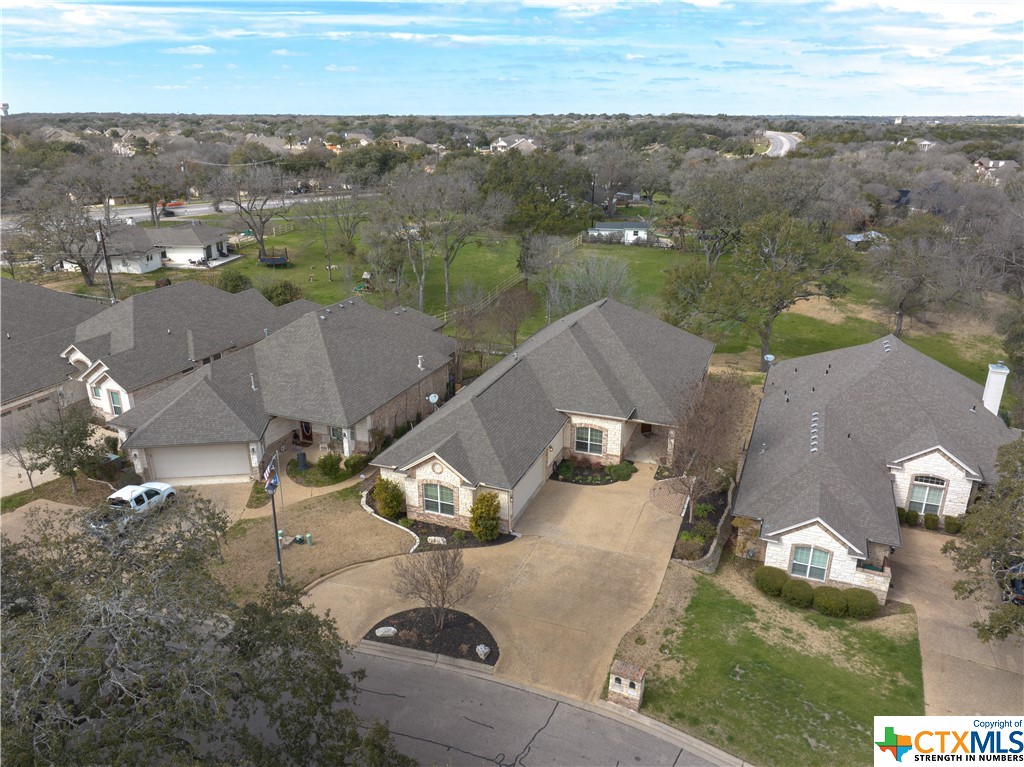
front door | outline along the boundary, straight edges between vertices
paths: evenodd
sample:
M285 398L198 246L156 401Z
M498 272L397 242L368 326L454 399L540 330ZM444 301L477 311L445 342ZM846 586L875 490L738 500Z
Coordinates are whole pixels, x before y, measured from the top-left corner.
M640 433L643 435L650 435L652 432L652 425L647 423L641 423Z
M300 423L301 437L302 442L308 442L312 441L312 428L310 422L301 421Z

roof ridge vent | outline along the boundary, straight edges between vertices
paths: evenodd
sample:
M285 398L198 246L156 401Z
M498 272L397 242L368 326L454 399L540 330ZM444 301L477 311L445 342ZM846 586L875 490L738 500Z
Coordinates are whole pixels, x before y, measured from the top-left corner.
M810 426L810 452L815 453L818 451L819 439L818 433L819 429L819 413L815 411L811 413Z
M882 343L883 351L884 353L888 353L892 351L891 343L888 339L884 339Z

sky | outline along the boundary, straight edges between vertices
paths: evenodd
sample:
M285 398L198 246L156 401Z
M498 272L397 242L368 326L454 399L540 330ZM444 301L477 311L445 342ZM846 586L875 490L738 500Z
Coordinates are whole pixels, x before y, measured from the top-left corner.
M1024 3L1020 0L828 0L824 2L699 0L466 0L441 2L202 0L81 2L3 0L0 98L18 112L122 112L351 115L372 114L489 115L567 113L814 115L1015 115L1024 113Z

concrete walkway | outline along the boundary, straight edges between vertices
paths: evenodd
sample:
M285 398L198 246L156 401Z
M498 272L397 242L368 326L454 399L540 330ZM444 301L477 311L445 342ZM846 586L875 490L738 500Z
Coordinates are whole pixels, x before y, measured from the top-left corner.
M982 643L970 623L985 617L985 606L975 600L954 600L952 585L957 577L950 560L939 551L947 536L926 530L902 528L903 547L891 558L892 582L891 598L914 606L917 612L924 680L925 710L928 715L1024 715L1024 648L1011 642Z
M546 483L517 525L521 539L497 547L465 549L465 564L481 571L477 590L457 608L481 620L493 634L501 652L494 675L589 702L597 700L606 683L607 673L621 637L650 609L659 590L680 522L678 515L665 512L650 501L654 467L641 465L632 480L603 487L586 487L551 481ZM420 605L395 598L390 589L392 562L384 560L353 567L314 586L308 600L319 609L331 609L344 639L355 644L377 622L389 614Z

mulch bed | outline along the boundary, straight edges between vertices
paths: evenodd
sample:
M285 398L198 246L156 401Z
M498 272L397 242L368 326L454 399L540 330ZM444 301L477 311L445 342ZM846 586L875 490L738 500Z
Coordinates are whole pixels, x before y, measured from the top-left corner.
M713 510L705 519L716 528L716 530L724 514L728 501L727 492L721 492L703 499L702 503L707 503L712 506ZM683 519L680 528L680 533L692 530L696 523L689 522L689 513ZM707 554L716 539L712 537L705 541L700 554L699 559ZM680 558L675 550L672 557ZM723 531L723 534L728 534L728 531Z
M424 551L445 549L457 545L461 548L487 547L515 541L515 536L505 533L500 533L498 537L492 541L480 541L469 531L458 531L464 534L460 541L452 536L458 529L412 519L409 529L420 537L421 543L416 551ZM431 536L443 537L446 541L446 545L427 544L427 539Z
M437 631L432 613L428 608L418 608L394 614L379 622L367 632L364 639L391 645L404 647L494 666L499 658L499 649L490 631L476 619L460 611L448 610L444 628L441 632ZM395 636L379 637L375 634L376 629L387 626L394 627L399 631ZM481 660L475 650L480 643L492 649L486 660Z

